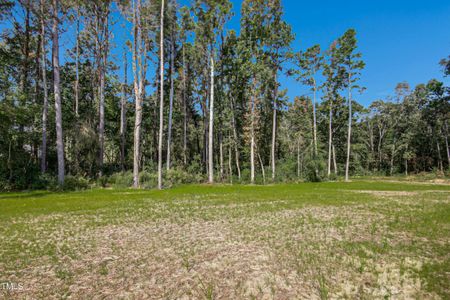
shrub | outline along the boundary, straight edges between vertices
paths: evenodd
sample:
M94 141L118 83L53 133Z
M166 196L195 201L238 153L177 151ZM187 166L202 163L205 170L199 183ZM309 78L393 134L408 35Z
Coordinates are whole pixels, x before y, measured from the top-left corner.
M317 160L312 160L306 164L306 180L312 182L322 182L325 177L323 173L324 173L325 168L325 164L323 161L319 160L315 159Z
M166 172L165 177L165 186L169 186L183 184L198 183L202 181L204 181L203 180L202 176L196 173L190 173L181 169L171 169Z
M48 189L53 190L51 189L56 189L57 185L57 181L55 177L49 174L40 174L37 179L34 180L31 186L31 189L36 190Z
M65 177L65 180L63 186L58 188L66 191L70 191L87 189L89 186L89 181L86 179L82 177L70 176L70 175Z
M110 185L121 188L131 187L133 183L133 176L132 172L123 172L119 173L115 173L110 176L108 181Z
M139 182L141 187L146 188L148 189L157 187L157 180L158 178L157 173L151 173L147 171L143 171L139 173Z

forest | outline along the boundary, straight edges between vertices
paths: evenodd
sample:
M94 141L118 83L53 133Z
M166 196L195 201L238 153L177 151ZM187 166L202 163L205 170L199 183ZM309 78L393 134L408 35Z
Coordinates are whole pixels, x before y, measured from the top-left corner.
M448 173L450 162L449 144L450 88L435 78L413 87L406 82L396 84L391 96L374 100L369 106L360 105L357 100L366 88L360 83L365 67L364 54L359 51L357 31L350 28L326 47L317 45L293 50L292 43L296 37L290 25L285 20L281 1L244 0L241 7L239 32L228 28L227 23L235 13L229 0L196 0L185 6L174 0L145 1L21 0L17 1L1 1L0 74L0 190L42 189L59 187L80 188L90 185L155 188L162 188L182 183L263 183L306 181L348 180L353 176L389 176L429 172L443 176ZM292 77L309 92L290 99L278 80L282 75ZM446 77L450 74L450 56L436 63ZM131 38L116 39L121 33L113 28L131 32Z

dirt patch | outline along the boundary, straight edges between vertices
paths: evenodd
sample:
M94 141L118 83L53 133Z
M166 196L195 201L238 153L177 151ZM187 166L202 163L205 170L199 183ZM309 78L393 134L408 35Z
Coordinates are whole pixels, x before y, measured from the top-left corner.
M364 190L360 190L358 191L353 191L351 192L360 193L373 195L375 196L384 198L385 197L400 197L413 196L417 196L419 193L415 191L380 191Z

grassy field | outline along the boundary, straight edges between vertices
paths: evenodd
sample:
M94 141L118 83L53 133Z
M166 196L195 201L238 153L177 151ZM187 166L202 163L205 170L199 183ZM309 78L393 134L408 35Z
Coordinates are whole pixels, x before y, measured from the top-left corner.
M73 298L77 299L108 298L139 299L270 299L385 298L402 299L409 298L450 299L450 185L403 182L365 181L350 182L310 183L268 186L184 186L163 191L125 190L95 190L67 193L33 192L0 194L0 298Z

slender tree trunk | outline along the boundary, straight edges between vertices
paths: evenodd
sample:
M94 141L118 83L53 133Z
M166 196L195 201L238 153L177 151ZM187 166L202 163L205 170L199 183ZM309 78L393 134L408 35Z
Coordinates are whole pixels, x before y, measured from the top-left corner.
M219 153L220 171L220 179L223 180L224 174L224 162L223 147L222 134L220 130L219 135Z
M448 139L448 124L446 120L445 122L445 130L444 135L446 147L446 150L448 162L448 169L450 169L450 151Z
M333 115L332 106L332 101L330 98L329 119L329 128L328 147L328 168L327 172L328 178L331 174L331 166L332 148L332 113Z
M273 114L272 135L271 155L272 173L272 180L275 180L276 172L276 160L275 156L276 144L276 140L277 120L277 106L278 90L277 77L277 73L276 70L274 76L275 84L275 88L273 98Z
M60 82L60 76L59 53L59 34L58 30L59 24L58 16L59 6L59 0L52 0L53 6L53 15L52 38L52 44L53 76L54 86L55 108L56 133L57 145L58 176L58 182L61 186L64 182L65 171L64 158L64 145L63 140L62 117L61 101Z
M164 4L165 0L162 0L161 4L160 27L160 106L159 104L160 112L160 117L159 115L160 122L159 127L158 148L158 189L162 190L162 153L163 137L163 133L164 105Z
M137 0L137 8L133 0L134 11L133 13L134 33L133 56L134 87L135 97L135 114L134 137L133 164L133 187L138 189L139 185L140 140L141 133L142 113L142 84L143 80L141 72L137 70L142 68L142 56L141 29L140 16L141 0Z
M77 5L77 10L76 31L76 47L75 68L75 77L76 75L75 82L75 88L74 86L75 94L75 114L77 118L79 115L79 34L80 22L79 17L80 19L79 10L79 5Z
M121 167L122 171L125 171L125 151L126 135L125 137L126 129L126 120L127 98L127 61L125 49L124 50L123 58L124 68L124 81L122 85L122 95L120 109L120 131L121 151L120 155Z
M250 146L250 155L251 175L251 184L254 184L255 178L255 134L254 130L255 130L254 126L255 116L255 101L253 92L252 91L250 106L251 115L250 134L251 141ZM255 88L255 84L254 82L253 88Z
M313 78L314 87L313 85L313 131L314 149L314 157L317 158L317 151L318 153L317 146L317 130L316 111L316 92L317 88L316 86L316 82Z
M169 107L169 116L168 125L167 148L167 165L166 167L168 171L171 167L171 148L172 126L173 105L174 91L174 80L175 70L174 66L175 54L175 48L174 33L172 28L171 38L171 42L170 65L170 84Z
M183 161L185 167L187 164L187 113L186 92L187 87L186 82L186 73L185 52L185 44L183 44L182 52L183 66L183 112L184 110L183 117Z
M300 178L300 136L297 140L297 177Z
M30 0L28 0L25 5L25 26L24 39L22 53L24 55L24 59L22 61L22 68L21 72L22 72L20 79L20 91L22 92L21 99L22 105L24 105L27 99L29 90L28 89L29 62L30 58L30 39L31 29L30 25L31 13L31 5ZM19 129L22 131L23 127Z
M232 161L232 149L231 145L229 145L228 150L228 160L229 176L230 184L234 183L233 182L233 178L232 165L231 159Z
M334 171L335 175L338 175L338 171L336 159L335 148L334 144L332 144L332 148L333 160Z
M345 173L345 181L349 181L349 168L350 160L351 142L352 122L352 103L351 90L350 73L349 76L348 81L349 86L348 95L348 101L349 115L348 126L347 147L347 155Z
M13 165L11 155L12 157L12 138L10 135L9 139L8 148L8 154L7 165L9 172L9 176L8 180L10 184L11 183L13 178Z
M232 97L230 102L231 106L231 117L233 133L233 141L235 153L236 166L237 168L238 179L240 182L241 178L240 162L239 158L238 141L237 133L235 115L234 104L234 100Z
M104 136L105 120L104 122L105 116L104 112L105 100L104 90L105 88L105 81L104 66L101 66L99 71L100 79L99 112L99 148L100 146L99 153L99 176L101 177L103 174L104 152L104 140L105 140Z
M213 141L214 109L214 60L213 53L211 50L211 55L210 59L211 63L211 70L210 81L211 79L210 88L210 98L209 121L209 142L208 147L209 151L208 153L209 179L209 183L213 183L214 181L213 158Z
M381 171L382 159L382 142L383 136L382 131L379 127L379 135L377 147L378 157L378 171Z
M394 167L395 148L395 137L394 140L391 150L390 168L390 176L392 176L393 175Z
M104 35L102 43L100 47L101 51L99 70L100 82L99 92L100 96L99 107L99 142L100 146L99 161L99 176L103 176L104 156L105 132L105 78L107 69L107 62L109 47L109 19L108 15L102 17L102 24L101 29Z
M437 138L436 143L438 154L438 167L441 172L443 172L443 165L441 153L439 141Z
M264 186L266 184L265 171L264 167L263 162L259 153L259 150L258 153L257 153L260 164L261 169L263 178L263 182Z
M405 176L408 176L408 161L409 160L405 159Z
M45 31L44 8L44 0L40 0L41 18L40 22L41 24L41 48L42 56L41 60L42 68L42 86L44 98L43 104L42 117L42 135L41 158L41 172L45 173L47 169L47 130L48 108L48 98L47 75L46 55L45 36Z
M368 163L369 169L373 171L374 167L375 158L374 139L373 129L370 121L368 120L369 139L370 145L370 149L371 153L370 162Z

